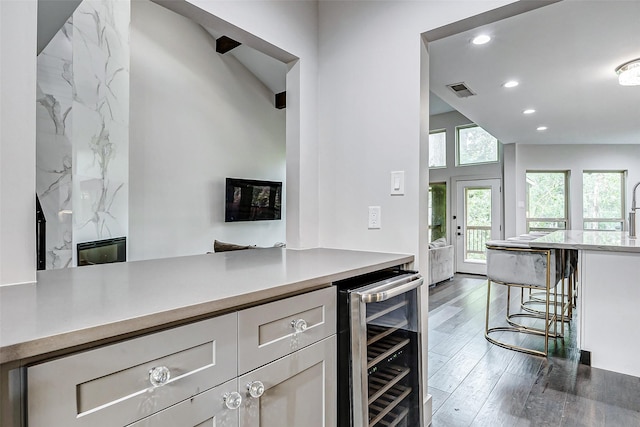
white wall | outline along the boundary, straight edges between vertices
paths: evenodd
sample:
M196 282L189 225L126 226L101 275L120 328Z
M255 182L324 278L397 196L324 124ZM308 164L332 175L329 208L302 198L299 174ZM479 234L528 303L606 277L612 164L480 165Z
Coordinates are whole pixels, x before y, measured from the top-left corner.
M221 55L215 52L215 40L196 23L150 1L132 2L131 39L131 86L130 209L129 260L198 254L213 250L213 240L266 246L285 241L285 219L270 221L224 223L225 177L235 177L285 182L285 111L274 108L274 94L231 55Z
M516 156L516 144L507 144L503 146L503 193L504 213L503 217L504 225L504 236L509 237L521 234L516 232L516 218L513 212L517 205L516 186L516 164L515 160Z
M419 242L420 198L427 198L426 183L420 183L421 140L426 141L419 124L428 122L427 112L420 109L428 102L421 99L421 71L428 76L428 70L421 70L421 33L509 2L414 2L380 1L373 2L323 1L320 5L319 99L320 201L320 245L331 247L406 252L426 255L426 242ZM390 171L405 171L405 196L390 196ZM382 206L381 230L367 229L367 206ZM419 264L423 271L427 266L423 256Z
M19 1L0 1L0 285L13 283L28 282L35 280L36 259L35 254L35 162L36 70L36 0L21 0Z
M277 47L300 59L290 64L290 70L287 76L286 142L287 161L286 224L286 241L289 248L317 247L319 242L318 171L318 115L317 104L318 82L318 6L316 1L232 0L189 0L187 1L238 28L229 28L231 37L250 46L269 53L269 47L264 42ZM246 37L249 32L253 37Z
M522 145L518 144L515 148L515 203L505 207L507 217L515 218L516 227L514 235L526 232L526 217L525 208L518 208L518 203L525 204L526 188L525 174L527 170L570 170L571 178L569 191L570 201L570 227L574 229L582 229L582 174L584 170L627 170L628 174L626 195L627 201L626 208L627 212L631 203L631 190L633 185L640 181L640 145ZM511 162L511 158L504 160Z
M458 180L485 179L502 179L502 168L503 146L499 143L499 162L475 165L456 166L456 127L474 123L458 111L454 111L446 113L430 116L429 126L430 130L446 130L446 168L431 168L429 172L429 183L447 183L447 240L455 243L455 238L452 222L452 216L456 214L457 202L456 184Z

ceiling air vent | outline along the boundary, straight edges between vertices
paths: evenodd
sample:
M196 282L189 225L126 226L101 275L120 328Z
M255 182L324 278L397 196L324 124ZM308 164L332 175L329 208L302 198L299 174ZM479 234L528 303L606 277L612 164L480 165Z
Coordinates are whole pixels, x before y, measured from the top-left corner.
M450 84L446 86L453 91L456 95L457 96L461 98L464 98L475 95L475 92L468 88L464 82L459 82L461 83Z

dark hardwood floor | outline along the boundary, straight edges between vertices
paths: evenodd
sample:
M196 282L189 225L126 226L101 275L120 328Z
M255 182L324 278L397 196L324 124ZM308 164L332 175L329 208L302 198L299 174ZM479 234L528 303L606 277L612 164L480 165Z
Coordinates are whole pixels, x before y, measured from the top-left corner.
M429 374L429 392L433 397L433 427L493 426L600 426L623 427L640 426L640 378L615 373L579 364L579 354L575 342L576 319L566 328L564 340L550 341L550 355L547 359L505 349L491 344L484 338L486 295L486 280L480 276L457 275L452 281L442 283L429 291L429 352L428 356ZM492 300L499 299L501 303L492 305L492 317L498 321L504 317L504 286L493 285ZM511 339L542 348L540 337L505 332L500 338L506 340Z

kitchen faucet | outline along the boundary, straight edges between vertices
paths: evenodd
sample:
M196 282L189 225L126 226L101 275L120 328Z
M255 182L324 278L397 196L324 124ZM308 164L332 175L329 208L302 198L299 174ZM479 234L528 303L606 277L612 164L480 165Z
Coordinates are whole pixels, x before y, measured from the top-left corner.
M634 187L632 193L632 203L631 210L629 214L629 238L636 238L636 210L638 209L636 206L636 190L640 185L639 181Z

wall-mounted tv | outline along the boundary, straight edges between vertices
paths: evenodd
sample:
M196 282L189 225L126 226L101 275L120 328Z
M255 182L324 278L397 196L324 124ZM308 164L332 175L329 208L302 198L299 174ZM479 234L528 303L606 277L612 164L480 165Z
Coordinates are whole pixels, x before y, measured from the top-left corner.
M265 181L233 178L226 178L226 189L225 222L275 220L281 220L282 182Z

